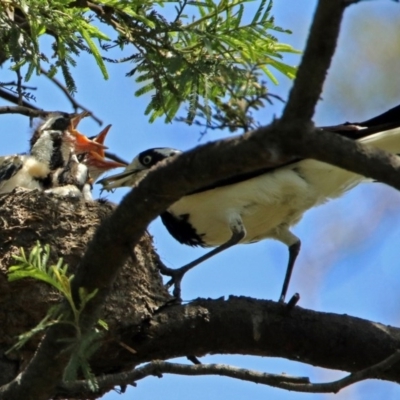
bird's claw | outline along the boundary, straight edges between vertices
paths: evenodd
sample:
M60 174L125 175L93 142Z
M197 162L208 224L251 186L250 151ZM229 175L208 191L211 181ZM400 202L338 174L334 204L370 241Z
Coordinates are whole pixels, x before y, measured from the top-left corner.
M173 286L174 286L173 295L177 300L181 301L181 282L185 273L186 273L186 270L182 268L178 268L180 269L169 269L168 274L171 278L164 286L168 289Z

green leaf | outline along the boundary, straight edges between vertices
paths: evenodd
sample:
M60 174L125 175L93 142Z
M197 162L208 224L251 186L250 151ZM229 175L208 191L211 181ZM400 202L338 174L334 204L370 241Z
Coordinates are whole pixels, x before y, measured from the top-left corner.
M92 40L88 32L82 27L81 26L80 33L85 40L89 47L103 75L104 79L108 80L109 76L103 60L97 47Z
M262 0L253 18L252 23L253 24L257 23L260 18L261 14L263 10L267 0ZM262 21L265 17L265 14L269 15L268 14L268 7L264 15Z

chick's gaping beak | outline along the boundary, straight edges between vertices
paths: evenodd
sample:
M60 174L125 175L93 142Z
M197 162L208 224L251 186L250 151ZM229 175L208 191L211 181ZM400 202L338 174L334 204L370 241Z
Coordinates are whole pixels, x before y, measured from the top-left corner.
M92 151L97 152L103 152L104 154L104 149L107 149L107 147L100 143L98 143L86 137L86 136L75 130L70 131L75 138L75 150L76 154L79 154Z
M70 122L72 130L75 130L82 119L90 115L90 113L86 111L84 111L82 112L77 114L71 118Z
M106 137L112 125L111 124L107 126L106 126L97 136L93 138L94 143L95 142L103 145ZM98 154L104 158L105 155L103 150L99 150L101 151L98 151ZM113 168L117 168L115 167L110 167Z
M87 163L105 171L115 168L125 167L128 165L127 164L111 160L108 160L97 151L90 151L87 157ZM104 150L103 153L104 155Z

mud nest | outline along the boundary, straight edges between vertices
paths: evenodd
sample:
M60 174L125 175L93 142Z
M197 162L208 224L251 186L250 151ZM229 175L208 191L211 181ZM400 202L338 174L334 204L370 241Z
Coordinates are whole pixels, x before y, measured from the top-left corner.
M42 244L49 244L51 248L50 262L55 263L61 256L69 267L69 272L73 274L90 240L99 224L113 212L115 205L104 201L85 202L81 200L58 197L34 191L17 190L10 194L0 196L0 384L7 382L15 376L31 358L40 340L40 335L32 340L19 351L6 356L3 352L15 344L16 336L31 329L45 316L49 307L60 301L60 295L45 284L31 279L25 279L13 282L7 281L7 269L16 262L12 256L19 253L21 246L27 255L38 240ZM121 365L119 358L121 352L128 351L119 340L119 332L140 330L141 324L153 314L169 297L162 284L162 280L156 266L156 257L150 236L146 233L134 250L136 260L128 260L120 272L100 316L110 325L101 350L96 353L93 367L96 373L113 372L129 368L129 357L124 357L125 363Z

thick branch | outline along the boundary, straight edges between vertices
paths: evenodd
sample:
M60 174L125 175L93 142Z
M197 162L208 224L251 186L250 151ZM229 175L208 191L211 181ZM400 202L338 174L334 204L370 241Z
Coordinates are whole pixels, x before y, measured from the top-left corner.
M191 375L217 374L302 392L336 392L346 386L365 379L376 378L400 382L400 365L396 364L400 357L400 329L345 315L317 312L297 307L288 313L286 307L277 303L246 298L232 297L228 300L206 300L200 299L188 305L178 305L167 307L144 324L140 333L131 335L127 331L121 340L135 347L136 353L121 352L117 355L122 364L128 358L138 364L156 359L168 359L190 354L201 356L208 353L237 354L248 354L272 357L282 357L327 368L349 371L351 374L337 381L319 384L310 384L305 378L291 377L253 372L225 366L213 366L205 365L193 366L164 363L151 363L129 372L99 377L100 392L104 393L117 385L127 385L151 375L159 375L164 372ZM88 390L85 382L75 382L58 387L57 396L61 397L67 394L72 397L77 393L84 393ZM364 351L368 345L368 352Z
M297 152L302 157L307 158L311 158L335 165L344 169L352 171L364 176L372 178L400 190L400 166L399 157L376 148L363 145L359 143L322 130L299 130L295 123L288 122L287 124L277 125L289 131L290 139L284 141L282 144L285 148L285 153L293 154Z
M185 306L172 306L155 315L141 335L123 335L122 340L129 345L135 346L136 354L130 358L138 364L156 359L164 360L189 354L200 356L207 354L233 354L254 355L270 357L281 357L322 367L352 372L357 372L380 362L394 353L400 346L400 329L345 315L317 312L296 307L288 313L286 307L274 302L232 296L227 300L199 300ZM380 374L379 378L400 383L400 364ZM364 351L368 343L368 352Z
M345 5L341 0L320 0L317 7L302 60L297 73L297 77L295 81L282 117L282 121L292 121L309 123L313 117L316 104L320 97L327 72L330 66L331 62L336 46Z

